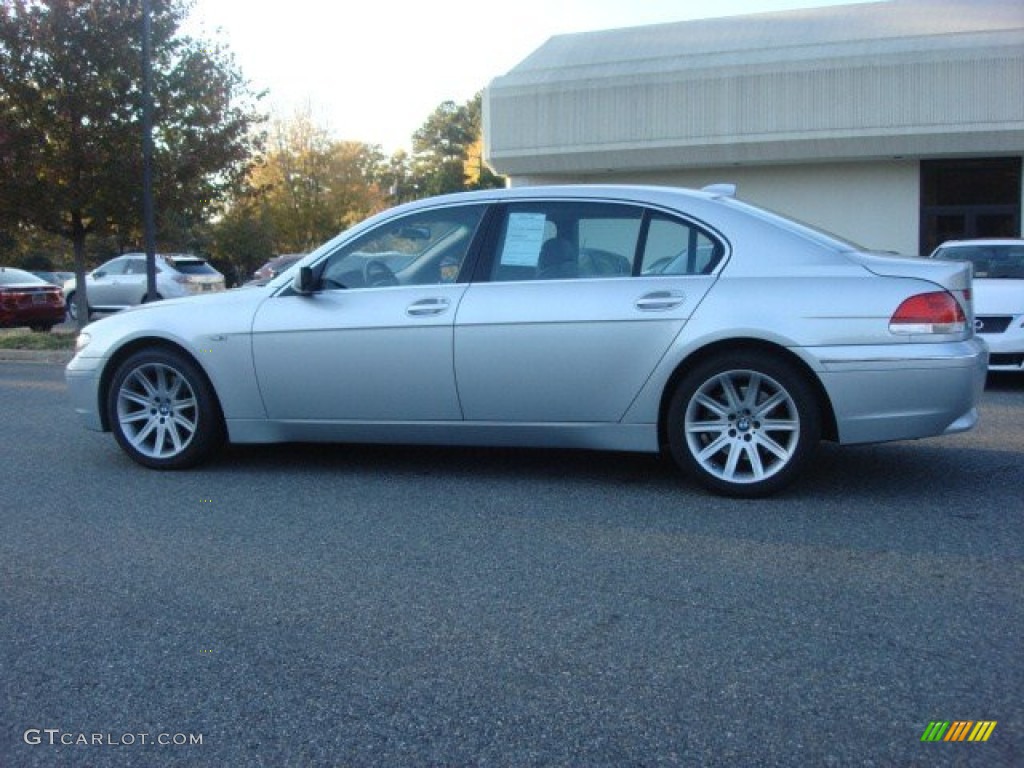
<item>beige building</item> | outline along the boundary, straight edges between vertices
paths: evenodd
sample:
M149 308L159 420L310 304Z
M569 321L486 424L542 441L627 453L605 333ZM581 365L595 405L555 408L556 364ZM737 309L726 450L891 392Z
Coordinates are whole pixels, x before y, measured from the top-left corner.
M485 90L484 133L487 161L515 185L597 182L635 182L699 187L712 182L736 182L741 198L810 222L875 249L923 254L946 238L969 236L1020 236L1022 215L1022 157L1024 153L1024 3L1020 0L890 0L879 2L675 23L554 37Z

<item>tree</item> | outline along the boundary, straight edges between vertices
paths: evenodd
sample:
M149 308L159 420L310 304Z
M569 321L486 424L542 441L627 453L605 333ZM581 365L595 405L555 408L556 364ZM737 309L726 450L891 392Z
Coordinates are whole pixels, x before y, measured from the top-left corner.
M474 189L499 187L504 185L504 179L495 175L484 163L482 157L482 95L478 94L462 106L448 100L440 104L413 136L413 171L419 190L427 196Z
M142 21L140 5L122 0L5 0L0 10L0 219L58 235L71 242L79 285L84 287L86 240L90 235L114 235L122 246L139 238L142 205L141 54ZM240 180L251 154L259 149L259 136L252 130L262 119L254 107L260 95L251 93L227 49L185 36L178 30L189 10L185 0L152 0L152 50L154 114L154 191L159 220L202 221ZM80 323L86 319L84 290L78 291Z
M388 182L386 160L379 147L358 142L332 140L327 130L316 123L308 107L288 120L279 120L273 126L265 157L251 167L245 188L232 201L226 213L214 227L215 252L221 259L233 261L238 272L247 273L271 255L308 251L366 217L386 207L387 197L381 186Z

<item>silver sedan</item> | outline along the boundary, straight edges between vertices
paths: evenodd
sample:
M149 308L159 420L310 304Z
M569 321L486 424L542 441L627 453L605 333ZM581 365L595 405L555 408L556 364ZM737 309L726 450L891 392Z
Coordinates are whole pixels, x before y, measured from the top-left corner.
M974 426L989 353L974 332L968 264L876 254L736 200L726 184L702 190L626 186L517 188L434 198L388 210L339 235L265 286L147 305L88 325L66 373L73 404L90 429L110 430L126 453L141 465L159 469L185 468L207 459L225 439L238 443L301 441L557 447L649 452L667 450L690 477L716 492L753 497L778 491L803 470L821 438L847 444L919 438L963 431Z

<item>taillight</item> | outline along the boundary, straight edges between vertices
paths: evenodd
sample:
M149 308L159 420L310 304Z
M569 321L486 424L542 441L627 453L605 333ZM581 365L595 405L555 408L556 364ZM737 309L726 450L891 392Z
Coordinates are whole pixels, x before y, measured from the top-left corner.
M890 332L902 334L955 334L964 332L967 327L966 317L960 304L953 295L945 291L936 291L913 296L903 301L891 317L889 326Z

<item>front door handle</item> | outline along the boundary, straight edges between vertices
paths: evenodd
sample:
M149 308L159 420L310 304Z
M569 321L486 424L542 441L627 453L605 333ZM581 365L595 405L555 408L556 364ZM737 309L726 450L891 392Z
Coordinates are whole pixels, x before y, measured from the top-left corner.
M447 310L450 305L450 301L445 298L431 298L415 302L406 309L407 316L416 317L428 316L441 314Z
M678 291L664 290L662 291L657 291L646 294L637 299L635 303L636 308L643 311L661 311L675 308L681 305L685 300L685 295Z

